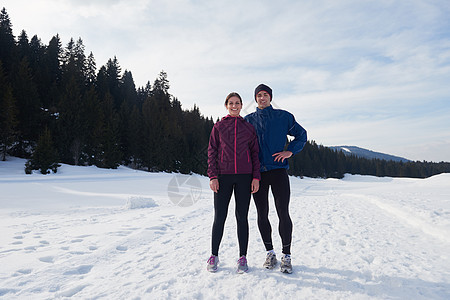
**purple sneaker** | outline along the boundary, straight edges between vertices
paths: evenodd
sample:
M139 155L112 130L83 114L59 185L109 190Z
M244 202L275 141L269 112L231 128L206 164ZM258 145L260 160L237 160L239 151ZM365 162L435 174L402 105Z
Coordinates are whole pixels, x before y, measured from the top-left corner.
M248 270L247 260L245 255L244 255L240 257L237 262L237 273L241 274L247 272Z
M218 268L219 258L217 257L219 256L211 255L207 262L207 270L210 272L216 272Z

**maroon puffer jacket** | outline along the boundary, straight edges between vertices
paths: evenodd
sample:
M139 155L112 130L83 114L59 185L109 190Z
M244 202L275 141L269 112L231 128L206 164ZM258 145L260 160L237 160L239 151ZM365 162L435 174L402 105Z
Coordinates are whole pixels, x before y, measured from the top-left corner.
M241 117L233 117L228 115L215 124L211 132L208 150L208 175L210 179L217 178L219 174L252 174L254 179L260 179L259 147L255 130L253 126Z

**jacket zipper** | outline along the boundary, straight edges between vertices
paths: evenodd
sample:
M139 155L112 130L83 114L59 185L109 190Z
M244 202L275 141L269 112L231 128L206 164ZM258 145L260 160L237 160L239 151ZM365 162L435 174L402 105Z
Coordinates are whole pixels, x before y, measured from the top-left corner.
M235 118L235 133L234 154L235 168L235 172L237 175L237 152L236 154L237 150L237 118Z

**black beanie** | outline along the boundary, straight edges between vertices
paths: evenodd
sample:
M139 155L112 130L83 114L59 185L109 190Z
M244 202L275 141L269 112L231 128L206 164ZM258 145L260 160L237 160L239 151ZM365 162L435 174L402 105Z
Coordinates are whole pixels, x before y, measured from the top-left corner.
M258 85L255 89L255 94L254 92L255 100L256 102L256 96L260 91L264 91L268 93L270 96L270 102L272 99L272 89L266 85L264 84L262 84Z

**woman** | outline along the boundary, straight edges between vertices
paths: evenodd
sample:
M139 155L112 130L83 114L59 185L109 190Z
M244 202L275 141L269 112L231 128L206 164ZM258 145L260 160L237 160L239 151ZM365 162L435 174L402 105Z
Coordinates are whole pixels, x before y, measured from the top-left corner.
M239 94L233 92L226 97L225 106L228 111L228 115L214 125L210 137L208 151L208 175L210 179L210 187L214 194L214 221L212 229L212 254L207 263L207 270L211 272L217 271L219 246L223 235L224 226L232 193L234 190L236 206L235 213L237 221L237 230L239 245L240 257L237 264L237 272L242 273L248 270L246 258L249 232L247 219L251 195L259 190L260 168L258 155L259 149L255 128L239 115L242 108L242 100Z

